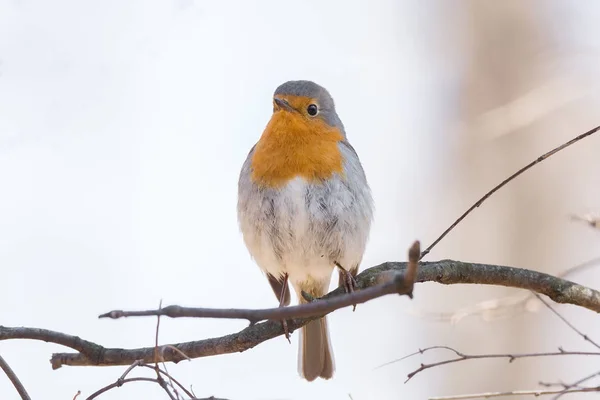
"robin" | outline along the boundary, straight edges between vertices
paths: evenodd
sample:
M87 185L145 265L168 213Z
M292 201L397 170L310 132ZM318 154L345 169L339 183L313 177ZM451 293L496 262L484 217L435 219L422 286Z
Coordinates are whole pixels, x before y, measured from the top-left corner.
M250 151L242 167L238 184L238 218L244 241L252 257L266 276L282 307L290 304L289 281L292 285L301 305L327 294L334 268L338 268L340 286L344 286L347 292L353 291L356 284L355 280L366 246L373 216L373 200L359 157L347 139L344 127L336 112L333 99L326 89L312 81L286 81L275 90L273 98L273 114L260 138ZM302 328L299 351L299 374L309 382L319 377L329 380L334 374L334 359L328 332L326 317L310 322ZM289 340L287 324L283 321L285 333Z

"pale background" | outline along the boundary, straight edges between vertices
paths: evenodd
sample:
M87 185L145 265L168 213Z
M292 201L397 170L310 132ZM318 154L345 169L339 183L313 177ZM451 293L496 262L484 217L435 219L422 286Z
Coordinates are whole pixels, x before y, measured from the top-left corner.
M475 200L502 179L543 152L600 123L598 72L600 68L600 3L589 1L305 1L58 1L0 0L0 325L33 326L66 332L112 347L153 346L155 319L97 320L97 314L113 309L154 308L160 303L211 307L268 307L277 305L268 283L248 255L237 226L235 209L239 168L270 117L272 91L288 79L312 79L329 89L369 178L376 204L376 218L362 268L390 260L405 260L407 247L417 238L426 246ZM545 309L487 322L477 315L454 325L430 319L424 312L451 312L476 302L518 292L507 288L418 285L415 299L389 297L330 315L338 375L332 381L305 383L296 375L297 334L290 345L281 337L243 353L201 359L168 366L176 378L193 386L197 395L245 399L349 399L409 399L492 390L534 389L539 381L571 380L595 372L595 359L568 358L519 361L473 361L423 372L404 385L405 376L423 360L416 357L375 371L376 366L430 345L451 345L467 352L554 351L559 344L571 349L593 350ZM569 220L568 214L599 210L600 137L592 137L535 168L488 201L436 247L427 259L449 258L512 265L554 273L598 255L599 233ZM51 353L68 349L41 342L10 341L0 343L0 350L34 398L69 399L80 389L84 397L118 378L125 368L66 367L53 372L48 361ZM160 343L194 340L232 333L245 327L244 321L162 320ZM133 383L103 395L103 399L166 398L157 385ZM565 306L558 308L591 335L600 328L594 313ZM0 399L17 399L14 389L2 374L0 378ZM600 274L587 271L571 278L597 287ZM442 353L422 359L432 361L446 356Z

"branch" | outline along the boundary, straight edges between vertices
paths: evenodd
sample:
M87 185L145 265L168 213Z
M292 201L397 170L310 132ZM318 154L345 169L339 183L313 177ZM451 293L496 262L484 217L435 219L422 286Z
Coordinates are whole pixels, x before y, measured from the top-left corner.
M31 399L23 385L14 372L8 364L3 357L0 356L0 367L7 376L19 394L22 400L31 400Z
M340 308L370 300L387 294L398 293L405 294L403 290L403 274L406 270L407 262L388 262L366 270L356 277L360 291L341 296L343 289L337 289L315 302L304 305L257 310L241 309L216 309L169 306L158 310L128 311L115 310L98 316L102 318L113 318L162 315L174 318L188 317L209 318L248 319L252 324L264 320L278 320L292 318L322 316ZM600 313L600 292L590 288L540 272L504 266L470 263L448 260L436 262L425 262L420 265L416 281L423 282L431 281L444 284L487 284L527 289L547 296L557 303L565 303L577 305ZM393 272L397 273L395 279L379 285L377 283Z
M592 374L584 377L570 384L560 383L548 383L540 382L539 384L546 387L550 387L557 386L562 387L562 391L557 396L553 397L553 400L556 400L563 396L567 394L570 389L581 389L580 384L588 381L593 379L598 376L600 376L600 372L596 372Z
M359 290L349 294L344 294L344 288L338 288L315 302L299 306L259 310L245 310L237 316L244 319L249 315L253 319L263 318L272 320L252 325L236 333L220 337L161 346L161 361L176 363L183 360L245 351L254 347L265 341L283 334L282 324L278 321L283 318L288 318L288 329L292 332L312 320L328 313L332 308L355 304L360 299L364 300L365 292L370 296L377 292L383 295L391 289L391 284L397 285L406 272L407 262L388 262L364 271L356 277ZM416 282L435 282L443 284L488 284L527 289L547 296L557 303L567 303L600 312L600 292L541 272L503 266L470 263L450 260L420 263L416 276ZM128 349L106 348L78 337L42 329L21 327L15 328L0 326L0 341L11 339L32 339L60 344L78 351L78 353L61 353L53 354L51 360L53 369L57 369L64 365L83 366L131 365L138 360L148 363L155 363L155 347ZM230 312L230 309L211 311L211 313ZM298 314L312 316L301 319ZM324 314L316 315L317 311Z
M542 155L507 178L488 192L476 202L466 211L451 225L426 249L421 254L420 259L426 256L432 249L470 213L477 208L494 193L532 167L573 144L585 138L590 136L600 130L600 126L598 126L576 137L565 143Z
M499 298L488 299L475 304L450 312L436 312L418 311L414 312L416 315L439 321L448 321L452 323L457 323L465 317L478 315L487 320L509 317L516 314L520 311L527 310L528 304L531 300L535 298L535 294L531 292L527 293L520 292L516 294ZM596 257L592 259L562 271L555 275L561 279L582 271L598 267L600 263L600 257Z
M561 348L556 352L523 353L507 354L477 354L475 355L463 353L449 346L434 346L425 348L401 358L384 364L378 367L379 368L393 364L414 356L419 354L423 354L432 350L447 350L454 353L456 357L428 364L421 364L417 369L407 375L405 383L421 372L435 367L469 360L482 359L507 359L510 364L515 360L525 358L545 357L564 356L600 356L600 352L565 351Z
M394 271L380 273L369 288L359 286L362 290L343 295L333 296L339 292L343 293L343 289L339 289L325 296L310 303L301 305L257 310L245 309L222 309L183 307L175 305L157 309L158 310L130 311L114 310L99 316L99 318L108 318L117 319L125 317L154 316L167 316L172 318L191 317L200 318L245 319L253 325L260 321L269 320L278 321L291 318L308 318L326 315L338 309L352 305L363 303L382 296L390 294L407 295L412 298L412 292L417 270L417 266L419 254L419 242L415 242L409 253L409 260L408 267L398 272Z
M553 308L551 304L550 304L542 298L538 294L534 293L534 296L546 306L552 312L572 330L577 334L597 348L600 349L600 345L597 343L586 334L581 331L571 323L563 316L559 312Z
M153 378L139 377L135 377L131 378L121 379L106 386L100 389L89 396L86 400L91 400L112 389L120 387L127 383L134 382L139 382L141 381L146 382L150 382L155 383L160 385L157 379Z

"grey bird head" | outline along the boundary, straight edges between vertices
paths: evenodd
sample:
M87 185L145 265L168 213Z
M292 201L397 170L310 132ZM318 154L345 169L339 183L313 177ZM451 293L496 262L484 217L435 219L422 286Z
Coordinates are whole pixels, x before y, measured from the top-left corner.
M299 80L295 81L289 81L282 84L274 91L274 102L278 107L299 112L313 118L320 118L329 125L337 128L346 136L343 124L336 112L333 98L325 88L311 81L305 80ZM311 101L302 102L290 101L285 99L289 96L300 98L304 98ZM303 109L299 109L301 103Z

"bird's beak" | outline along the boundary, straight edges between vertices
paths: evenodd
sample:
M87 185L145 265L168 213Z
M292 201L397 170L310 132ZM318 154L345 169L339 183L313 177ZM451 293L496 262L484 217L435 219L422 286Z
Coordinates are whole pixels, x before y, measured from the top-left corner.
M287 101L276 97L275 96L274 101L275 103L279 109L287 111L294 111L294 110Z

